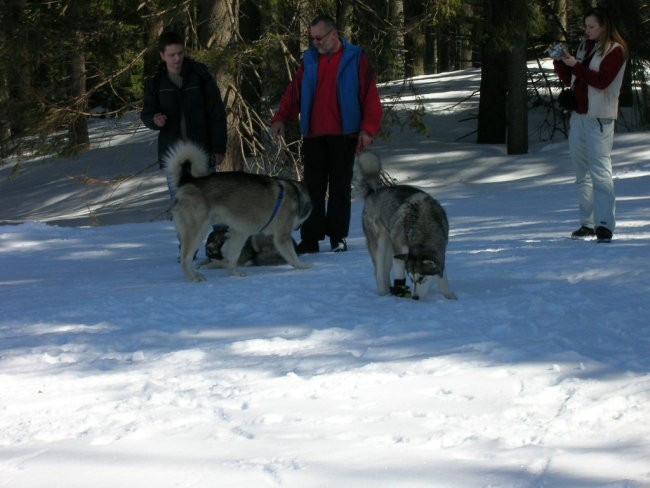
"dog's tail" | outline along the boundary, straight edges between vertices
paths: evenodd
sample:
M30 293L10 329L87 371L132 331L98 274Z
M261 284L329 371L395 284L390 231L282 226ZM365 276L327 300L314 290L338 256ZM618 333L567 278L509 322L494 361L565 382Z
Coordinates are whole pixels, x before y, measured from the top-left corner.
M357 156L355 161L357 170L356 185L361 194L365 196L379 189L382 185L381 179L382 167L380 159L378 155L371 151L364 151Z
M180 141L173 146L169 150L162 158L164 165L172 183L176 188L180 187L189 176L196 178L209 175L209 158L207 153L199 146L193 142L185 141Z

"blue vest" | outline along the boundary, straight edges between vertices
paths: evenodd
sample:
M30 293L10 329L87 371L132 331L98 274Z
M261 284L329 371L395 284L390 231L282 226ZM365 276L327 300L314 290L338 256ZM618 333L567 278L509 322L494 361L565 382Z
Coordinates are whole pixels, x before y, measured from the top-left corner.
M345 39L341 39L343 52L337 74L337 90L340 112L342 120L342 134L349 134L359 132L362 120L362 109L359 98L360 90L359 72L360 60L363 50L358 46L348 43ZM304 70L301 87L301 97L300 124L301 132L305 137L309 132L309 123L318 80L318 65L320 54L314 46L303 53L303 66Z

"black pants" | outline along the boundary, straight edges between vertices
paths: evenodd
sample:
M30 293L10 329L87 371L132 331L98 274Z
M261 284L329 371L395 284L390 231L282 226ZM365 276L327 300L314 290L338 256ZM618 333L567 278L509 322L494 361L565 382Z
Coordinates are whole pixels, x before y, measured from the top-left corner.
M357 140L357 136L327 135L303 139L303 157L304 169L303 180L307 188L312 201L313 209L308 219L301 225L301 239L306 240L319 241L329 234L331 243L335 243L348 236L351 213L351 186Z

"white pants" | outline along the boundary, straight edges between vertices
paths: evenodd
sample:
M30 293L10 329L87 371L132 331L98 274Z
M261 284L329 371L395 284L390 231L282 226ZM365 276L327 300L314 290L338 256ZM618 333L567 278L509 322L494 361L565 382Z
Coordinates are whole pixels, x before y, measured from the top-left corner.
M569 145L571 159L576 171L576 182L578 189L579 208L581 225L592 228L602 226L614 232L616 223L615 218L615 195L612 174L611 152L613 143L615 121L611 119L598 119L574 112L571 116L570 121Z

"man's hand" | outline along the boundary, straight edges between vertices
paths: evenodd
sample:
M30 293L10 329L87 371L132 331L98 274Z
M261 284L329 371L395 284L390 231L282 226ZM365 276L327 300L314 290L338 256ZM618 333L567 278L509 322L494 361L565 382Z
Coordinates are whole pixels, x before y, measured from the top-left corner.
M357 155L364 151L371 145L373 141L373 137L365 130L360 130L358 137L358 141L356 149L356 153Z
M153 117L153 121L156 126L160 128L161 128L166 125L167 116L161 113L156 113Z

